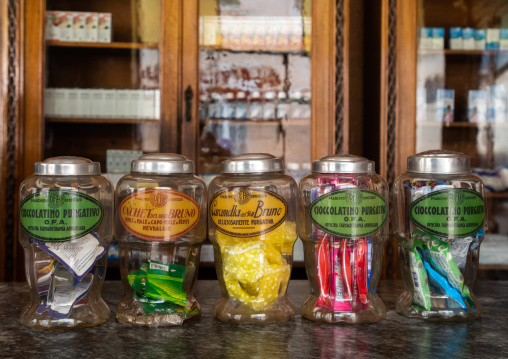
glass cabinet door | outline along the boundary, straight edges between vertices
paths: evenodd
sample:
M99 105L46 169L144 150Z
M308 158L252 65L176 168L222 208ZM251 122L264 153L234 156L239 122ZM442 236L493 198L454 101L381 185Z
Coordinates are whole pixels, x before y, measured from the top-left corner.
M470 156L474 171L485 183L488 190L487 201L488 230L481 250L480 263L482 269L495 268L508 262L508 172L508 119L507 115L508 71L508 1L455 1L421 0L418 7L418 34L416 108L416 152L439 148L462 152Z
M280 1L243 1L199 0L199 121L198 172L204 179L211 179L219 173L221 162L231 156L251 152L261 152L270 153L284 160L287 173L298 180L310 171L311 152L311 2L290 0Z
M128 1L112 0L71 1L65 0L47 0L46 5L45 28L46 58L45 69L44 111L45 121L44 158L61 155L82 156L101 163L101 168L115 182L121 175L130 171L130 162L142 153L160 151L161 125L161 94L159 80L161 21L161 0Z

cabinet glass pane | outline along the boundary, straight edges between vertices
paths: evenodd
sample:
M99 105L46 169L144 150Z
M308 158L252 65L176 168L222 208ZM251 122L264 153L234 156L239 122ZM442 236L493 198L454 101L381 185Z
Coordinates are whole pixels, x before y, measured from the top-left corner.
M286 0L282 1L200 0L199 33L200 38L199 67L200 131L198 167L200 175L209 180L220 172L220 163L232 155L253 152L267 152L284 159L288 173L298 180L310 170L311 141L311 61L310 57L311 1Z
M48 0L47 5L45 33L46 41L45 104L45 157L64 155L82 156L101 162L101 171L110 174L113 182L124 173L129 172L131 160L138 157L143 152L158 152L160 148L160 120L159 53L161 0L92 0L88 1Z
M480 263L483 267L505 265L508 261L508 166L508 126L507 109L508 77L508 1L455 1L423 0L418 3L418 52L416 102L417 152L433 149L445 149L463 152L470 156L474 172L483 179L489 191L487 195L487 218L488 229L481 253Z

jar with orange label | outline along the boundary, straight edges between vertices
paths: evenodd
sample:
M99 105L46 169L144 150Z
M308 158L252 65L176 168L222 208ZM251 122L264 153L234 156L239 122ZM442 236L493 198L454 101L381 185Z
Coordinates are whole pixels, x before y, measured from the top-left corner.
M115 196L116 212L115 236L119 246L120 269L125 292L124 297L117 306L117 319L120 323L154 327L180 325L185 321L199 317L201 313L199 305L192 293L198 269L201 244L206 237L206 208L207 198L206 187L203 181L194 175L194 163L183 156L174 154L147 154L132 162L131 173L123 177L118 183Z
M291 271L293 246L297 238L296 229L296 209L297 185L292 178L284 174L283 161L268 154L245 154L232 157L221 164L221 174L209 184L209 238L214 247L215 265L222 293L213 310L213 315L222 321L237 324L271 324L290 320L295 314L295 306L286 293Z

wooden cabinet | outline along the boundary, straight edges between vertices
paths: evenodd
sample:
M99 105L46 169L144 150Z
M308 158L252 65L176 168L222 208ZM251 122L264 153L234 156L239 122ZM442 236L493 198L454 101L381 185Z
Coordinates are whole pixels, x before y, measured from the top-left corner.
M212 122L200 115L200 101L203 97L203 66L207 55L218 58L243 57L244 61L254 61L262 71L275 71L282 81L277 88L259 88L264 91L286 92L282 95L276 94L275 101L287 99L292 92L291 81L302 73L308 76L301 90L308 91L306 101L310 108L309 121L274 118L264 122L246 121L240 124L229 118L228 126L242 125L258 135L239 140L254 145L271 136L278 142L277 131L284 133L285 139L291 140L291 150L283 153L287 158L292 157L301 170L308 169L312 160L327 154L348 151L348 93L349 1L307 0L295 2L284 1L279 5L251 5L234 2L166 0L137 0L129 2L118 0L77 2L65 0L9 0L15 7L17 16L1 24L0 47L16 47L19 87L12 92L19 110L11 121L15 126L15 141L2 158L2 180L14 180L7 188L2 181L2 189L9 192L11 201L2 203L2 219L6 225L1 253L10 259L8 272L0 272L0 279L23 279L23 256L17 243L17 189L22 179L32 174L34 163L50 156L65 155L83 156L100 162L104 173L108 169L106 150L111 149L182 153L198 163L198 171L204 174L214 172L206 170L208 162L217 161L202 156L203 138ZM141 116L86 114L48 112L48 99L52 89L160 90L160 101L155 106L153 119ZM281 35L281 43L263 48L229 48L218 42L213 46L203 45L203 16L229 17L269 17L277 34L290 17L298 18L296 37L302 41L301 49L286 49ZM79 41L74 38L56 41L47 38L46 11L112 13L112 42ZM7 27L13 25L17 27L18 43L5 44ZM2 90L6 89L4 58L7 52L2 51ZM227 157L245 148L240 143L233 151L225 152ZM310 27L304 35L303 17L309 18ZM3 1L0 14L5 19L8 8ZM17 159L10 168L5 166L10 155ZM5 129L9 115L4 112L2 116ZM274 147L270 144L260 148L268 152ZM7 98L1 91L2 102ZM221 119L212 119L222 125Z
M471 157L471 165L487 185L489 192L486 197L488 230L482 245L480 260L480 269L508 269L506 265L508 257L502 255L508 248L508 231L504 219L508 213L508 178L504 177L508 160L508 148L505 143L508 136L507 98L508 82L506 72L507 56L505 38L508 33L507 1L476 1L458 2L433 0L415 1L399 1L385 0L382 6L387 15L382 24L383 31L381 53L382 60L381 75L382 79L380 153L381 173L391 182L405 170L407 157L417 152L433 149L444 149L462 152ZM396 264L396 250L389 253ZM395 242L389 245L395 249Z

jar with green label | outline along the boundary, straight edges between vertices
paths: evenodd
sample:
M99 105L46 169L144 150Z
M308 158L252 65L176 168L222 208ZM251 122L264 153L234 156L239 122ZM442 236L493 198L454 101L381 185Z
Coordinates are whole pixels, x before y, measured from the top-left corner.
M471 173L469 157L459 152L434 150L410 156L407 161L407 172L396 179L393 190L394 207L394 231L398 242L401 267L405 285L405 290L398 300L396 307L397 311L405 316L433 320L463 320L479 318L481 314L481 307L472 291L479 260L479 247L484 237L485 225L485 213L484 186L480 179Z
M308 319L328 323L352 324L377 322L386 316L385 306L377 295L376 290L382 264L384 242L388 239L388 185L382 177L376 174L374 162L362 157L338 154L324 157L313 162L312 173L302 179L299 186L298 221L298 234L304 245L305 265L311 288L311 292L302 305L302 315Z
M269 324L288 321L295 316L295 306L286 293L291 271L293 247L297 238L296 229L296 212L297 186L294 179L284 174L283 161L268 154L245 154L232 157L221 164L221 174L209 184L209 238L214 247L215 265L222 293L213 310L213 315L222 321L237 324Z
M101 291L106 269L108 247L112 239L113 203L113 186L110 181L101 175L99 163L78 157L54 157L35 164L34 174L23 181L20 188L20 223L19 240L24 249L26 274L31 294L31 302L23 309L20 320L24 326L37 329L70 329L97 325L108 320L110 313L108 306L101 298Z
M198 271L201 246L206 237L206 213L207 195L205 183L194 174L194 163L182 155L172 154L147 154L132 162L131 173L121 178L117 185L115 198L116 208L115 237L118 243L121 275L124 288L124 296L117 306L117 319L120 323L151 327L180 325L189 320L198 318L201 313L200 307L193 295L193 288Z

